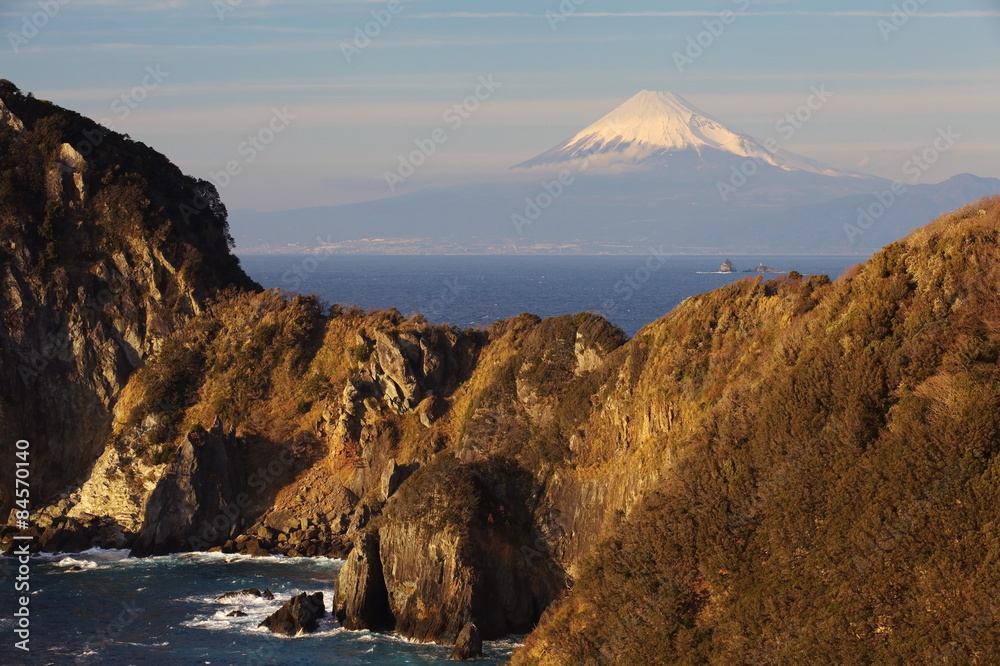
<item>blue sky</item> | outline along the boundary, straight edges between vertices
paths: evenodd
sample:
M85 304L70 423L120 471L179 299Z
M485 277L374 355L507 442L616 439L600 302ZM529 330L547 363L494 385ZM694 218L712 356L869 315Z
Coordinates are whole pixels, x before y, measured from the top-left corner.
M356 2L252 0L40 0L5 0L0 7L0 76L39 96L79 111L155 147L192 174L203 178L235 161L240 171L222 191L229 208L269 210L350 202L388 196L384 173L441 126L448 138L400 191L489 176L559 143L642 89L674 91L736 130L764 139L775 135L782 147L842 167L898 179L908 158L932 144L939 129L950 127L961 139L924 175L925 182L938 182L962 171L1000 178L1000 0L845 0L617 2L598 0L425 0ZM789 139L775 133L776 122L806 102L814 85L834 93ZM445 112L475 92L480 76L502 83L457 129L443 122ZM294 116L261 150L240 150L272 122L275 110ZM346 57L342 46L381 14L383 21L371 43ZM674 57L700 35L704 50L680 69ZM25 22L41 24L36 33Z

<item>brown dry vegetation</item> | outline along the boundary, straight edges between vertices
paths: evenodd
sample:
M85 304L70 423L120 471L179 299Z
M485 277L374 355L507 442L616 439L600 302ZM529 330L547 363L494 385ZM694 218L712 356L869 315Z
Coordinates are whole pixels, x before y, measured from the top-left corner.
M1000 552L995 509L1000 489L1000 335L1000 246L1000 200L992 198L950 214L879 253L860 271L836 284L737 285L690 302L639 335L640 340L665 332L674 317L686 320L660 341L644 368L660 367L666 379L658 389L669 400L679 395L693 427L659 439L659 446L677 451L676 462L613 535L590 554L571 596L551 611L514 660L515 664L617 663L990 663L1000 647L996 595L1000 581ZM739 317L727 336L714 340L721 318Z

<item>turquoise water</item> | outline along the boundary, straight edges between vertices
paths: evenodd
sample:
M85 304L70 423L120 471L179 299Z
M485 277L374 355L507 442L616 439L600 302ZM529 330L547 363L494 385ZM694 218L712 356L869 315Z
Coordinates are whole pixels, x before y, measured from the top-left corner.
M393 636L343 630L328 614L315 634L294 638L277 637L255 626L295 593L322 591L329 612L341 560L273 557L263 558L216 554L190 554L142 559L127 559L125 551L93 551L72 555L42 556L31 561L31 655L13 649L13 593L0 595L4 606L0 620L0 664L216 665L359 665L446 664L451 648L409 642ZM518 643L513 640L486 643L487 658L469 663L498 664L506 660ZM273 601L245 597L223 603L214 600L218 595L251 587L270 588L277 598ZM227 617L226 613L240 608L246 617ZM2 581L9 590L14 586L9 576Z

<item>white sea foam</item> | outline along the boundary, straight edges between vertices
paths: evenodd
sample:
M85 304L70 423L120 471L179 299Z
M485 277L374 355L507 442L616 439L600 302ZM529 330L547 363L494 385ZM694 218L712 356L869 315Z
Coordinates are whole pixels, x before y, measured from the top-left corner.
M215 597L207 598L209 603L214 603L226 605L234 605L241 606L250 605L265 606L274 605L276 600L267 600L262 597L258 597L251 594L238 594L221 599L218 597L228 593L224 592Z
M72 567L89 570L97 568L105 568L116 565L126 559L129 551L125 550L118 550L93 548L77 553L41 553L31 556L33 560L40 563L50 563L62 568L68 569Z
M120 561L128 558L130 551L127 549L111 549L91 548L78 554L91 559L102 561Z
M174 558L179 560L215 562L223 561L227 563L244 562L250 561L258 563L277 564L308 564L316 566L323 566L338 567L343 565L344 560L335 558L319 557L289 557L281 555L271 555L263 557L257 557L240 553L202 552L193 552L174 555L162 556L166 558Z
M89 560L79 560L72 557L65 557L55 563L55 566L65 568L76 567L82 569L96 569L98 565L96 562Z
M199 617L179 623L183 626L211 630L230 630L231 624L228 620L237 618L232 618L218 619L214 617Z

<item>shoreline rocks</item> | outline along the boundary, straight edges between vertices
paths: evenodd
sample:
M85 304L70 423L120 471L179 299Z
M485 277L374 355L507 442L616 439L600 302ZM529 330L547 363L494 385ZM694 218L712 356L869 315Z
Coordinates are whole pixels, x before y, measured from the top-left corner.
M218 418L210 431L200 427L190 432L178 448L173 461L149 498L144 523L130 554L137 557L203 550L223 544L242 530L241 506L236 501L238 496L245 496L246 477L244 473L241 450L242 442L232 433L225 432Z
M337 581L334 605L336 618L347 629L392 630L404 637L420 641L455 644L468 624L475 622L477 635L488 640L532 630L543 611L565 588L565 575L553 562L530 547L530 510L524 503L531 493L531 482L510 465L465 464L446 456L420 469L407 481L366 530L360 533Z
M379 554L380 544L378 533L367 532L359 535L352 550L337 579L334 606L334 614L338 622L348 630L358 630L367 629L375 631L392 630L395 626L396 622L389 605L388 595L381 559Z
M453 650L448 660L465 660L481 658L483 655L483 642L476 624L470 622L465 625L460 633Z
M294 637L302 633L312 633L318 629L318 620L326 616L326 611L322 591L310 594L304 592L293 597L278 610L263 621L257 626L266 628L272 633Z

